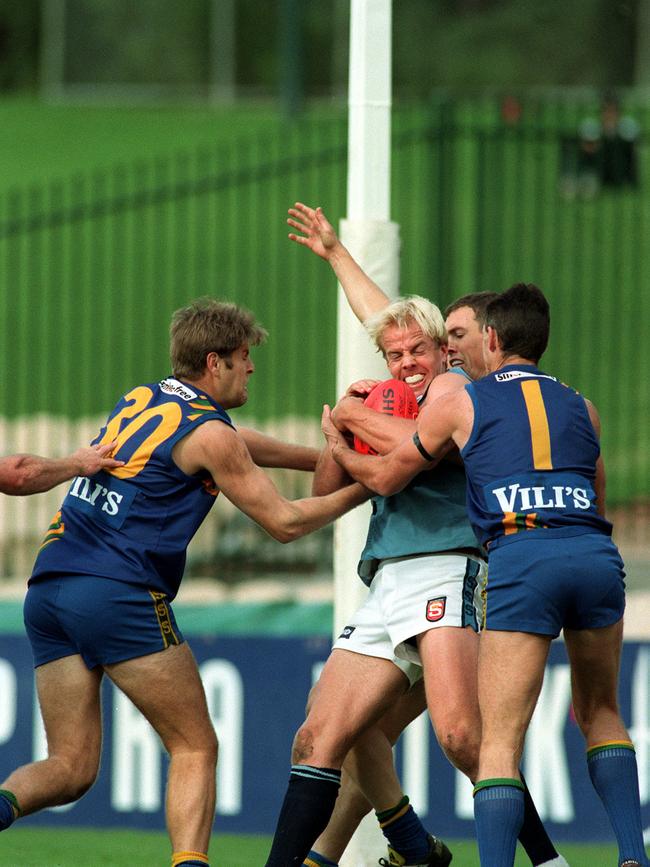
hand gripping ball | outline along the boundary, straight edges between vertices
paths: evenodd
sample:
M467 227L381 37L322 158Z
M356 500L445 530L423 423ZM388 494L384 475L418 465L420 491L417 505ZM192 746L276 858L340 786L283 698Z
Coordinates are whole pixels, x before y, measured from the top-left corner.
M402 380L390 379L379 383L373 388L364 400L364 405L369 407L383 414L403 418L414 419L418 413L418 403L412 388ZM354 449L361 454L378 454L375 450L354 434Z

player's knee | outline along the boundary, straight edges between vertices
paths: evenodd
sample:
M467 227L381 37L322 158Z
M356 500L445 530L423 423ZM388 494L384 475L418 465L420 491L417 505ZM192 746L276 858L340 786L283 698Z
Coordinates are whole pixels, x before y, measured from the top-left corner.
M605 722L618 721L620 718L616 697L612 697L608 700L591 698L590 700L574 699L573 708L575 719L581 731L586 738L589 738L590 733L594 726L600 726Z
M218 757L219 747L218 740L215 732L213 730L207 731L201 742L195 745L195 750L202 758L205 762L216 766Z
M323 732L308 719L299 729L294 739L292 754L292 764L315 764L319 766L336 767L341 765L351 745L340 733L329 730Z
M203 762L216 766L218 758L219 746L217 735L212 726L209 726L202 737L193 747L193 751L199 755Z
M78 800L90 790L96 779L96 775L88 776L72 781L72 785L67 790L65 803L70 803Z
M57 756L58 771L61 784L60 804L71 803L81 798L92 786L96 780L99 768L99 763L93 756Z
M460 721L456 721L445 726L437 731L438 740L449 761L462 772L472 779L475 775L477 770L480 742L480 732L476 726Z
M292 749L292 764L309 763L314 751L316 739L316 734L310 725L307 722L300 727L295 736Z
M207 751L209 759L216 767L219 751L219 745L217 737L215 733L213 733L213 736L210 740Z

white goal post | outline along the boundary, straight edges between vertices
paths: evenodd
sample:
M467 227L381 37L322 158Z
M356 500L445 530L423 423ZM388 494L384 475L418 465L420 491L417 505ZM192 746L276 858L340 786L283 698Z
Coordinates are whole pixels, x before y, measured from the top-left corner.
M391 0L351 0L350 25L348 179L347 184L347 219L341 222L341 239L362 266L387 294L396 297L398 289L399 234L397 225L390 222L391 42L392 13ZM366 591L356 574L357 561L366 535L370 511L368 506L357 509L337 521L334 538L334 630L335 636L364 597ZM337 395L341 395L353 380L372 375L382 379L387 377L385 364L375 351L365 331L349 309L343 290L338 289ZM377 863L377 854L385 844L374 815L370 814L361 824L340 862L343 867L369 867Z

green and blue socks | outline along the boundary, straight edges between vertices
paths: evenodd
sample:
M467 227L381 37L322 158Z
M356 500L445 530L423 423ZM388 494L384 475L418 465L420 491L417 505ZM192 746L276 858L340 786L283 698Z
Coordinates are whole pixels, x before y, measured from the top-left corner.
M17 800L14 794L7 790L0 789L0 831L7 829L20 814L21 811Z
M405 795L395 806L387 810L375 813L380 827L390 846L408 863L417 863L428 857L430 848L429 836L409 802L409 798Z
M208 857L207 853L203 853L191 850L184 851L173 853L172 858L171 867L209 867Z
M332 861L325 856L311 849L303 863L303 867L338 867L337 862Z
M474 788L474 812L481 867L503 867L514 863L517 840L524 818L524 785L519 779L495 778L479 781Z
M376 812L376 816L382 831L388 842L389 846L405 859L405 863L416 863L428 858L430 849L429 836L409 802L408 796L404 796L395 806L384 811ZM337 863L312 849L304 861L304 867L337 867Z
M329 822L340 787L341 771L337 769L323 768L306 765L292 765L289 783L278 820L271 850L265 867L286 867L302 865L309 852L314 841L318 838Z
M633 744L628 741L621 742L617 741L595 746L587 750L587 766L592 783L606 810L615 834L619 850L619 862L635 861L644 866L648 865L644 847L639 792L636 756Z

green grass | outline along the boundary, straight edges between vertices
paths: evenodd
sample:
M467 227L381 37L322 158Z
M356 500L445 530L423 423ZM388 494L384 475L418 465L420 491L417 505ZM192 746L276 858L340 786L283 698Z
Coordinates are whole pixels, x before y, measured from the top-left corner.
M170 848L167 836L163 832L70 829L16 828L3 835L0 844L0 864L4 867L160 867L168 867L170 860ZM219 867L257 867L265 862L270 846L270 837L251 835L247 836L219 835L214 838L210 853L213 863Z
M211 146L240 137L277 131L287 121L273 103L243 103L232 106L159 106L48 105L27 97L6 97L0 100L0 150L4 157L0 163L0 194L11 188L44 183L107 168L116 164L169 156L179 151ZM320 115L341 114L341 110L325 107L316 111Z
M160 832L80 830L72 829L16 828L2 835L0 846L0 864L4 867L101 867L166 867L169 863L169 847L166 835ZM215 835L210 852L213 864L219 867L262 867L268 854L271 837L259 835ZM617 851L615 846L563 844L560 848L572 867L592 867L616 862ZM471 841L456 841L450 844L454 854L454 867L478 867L478 858L475 844ZM525 867L530 861L519 851L515 867Z

